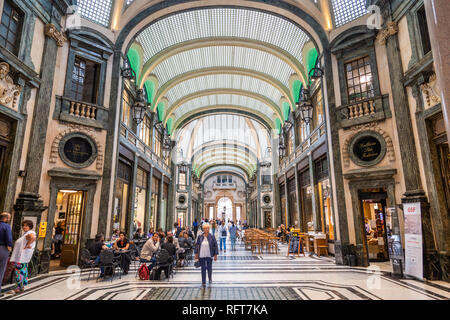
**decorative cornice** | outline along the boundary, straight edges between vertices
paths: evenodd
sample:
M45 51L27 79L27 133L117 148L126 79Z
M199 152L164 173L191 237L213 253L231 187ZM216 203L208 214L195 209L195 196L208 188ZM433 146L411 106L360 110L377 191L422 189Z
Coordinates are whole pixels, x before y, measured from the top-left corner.
M65 35L61 30L60 32L54 24L47 24L45 27L45 35L55 40L57 45L57 46L62 47L67 40L66 36Z
M398 23L393 21L391 21L387 23L387 27L379 32L377 36L377 41L378 41L380 45L385 45L388 38L398 33L399 30Z
M14 108L16 104L19 95L22 90L22 86L15 84L12 78L9 73L10 67L8 63L2 62L0 65L0 104L7 105L11 104L11 107Z

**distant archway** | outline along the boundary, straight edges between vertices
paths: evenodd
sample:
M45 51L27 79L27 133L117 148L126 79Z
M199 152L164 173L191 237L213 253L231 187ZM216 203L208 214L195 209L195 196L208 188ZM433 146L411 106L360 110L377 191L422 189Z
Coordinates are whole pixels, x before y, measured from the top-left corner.
M223 197L218 200L217 205L218 218L222 220L224 218L226 222L229 220L231 221L233 218L233 203L231 199L227 197Z

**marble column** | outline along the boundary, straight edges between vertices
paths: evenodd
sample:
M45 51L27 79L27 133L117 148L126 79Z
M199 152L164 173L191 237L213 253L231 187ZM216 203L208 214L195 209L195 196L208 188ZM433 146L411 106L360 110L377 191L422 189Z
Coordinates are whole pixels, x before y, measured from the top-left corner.
M135 154L134 159L132 177L130 184L129 209L130 208L128 219L128 224L124 230L126 232L128 237L131 238L133 235L135 231L133 228L134 224L135 209L136 199L136 184L137 180L138 160L138 156L136 155Z
M153 172L153 166L150 167L150 172L148 173L147 182L147 188L146 203L146 207L143 226L143 230L145 234L147 234L150 228L150 222L152 199L152 188L153 178L152 180Z
M398 32L398 26L396 22L392 20L392 15L391 8L388 3L384 3L382 10L384 21L384 30L380 32L377 37L379 42L386 46L390 83L392 91L393 107L395 113L397 137L400 142L399 149L404 179L405 191L401 200L403 204L406 203L420 203L422 210L422 225L424 256L424 277L430 278L432 270L436 270L438 262L438 254L435 247L428 200L422 186L419 168L417 153L412 124L409 103L405 87L402 82L403 74L403 69L397 32Z
M448 36L450 33L450 1L446 0L424 0L425 7L426 11L427 21L432 48L435 70L440 89L441 89L441 102L447 134L447 139L450 143L450 43Z
M290 202L291 201L289 198L288 181L286 173L284 173L284 178L285 182L284 186L285 190L285 200L286 198L285 211L281 213L285 218L285 226L287 229L290 223L289 219L290 217L290 212L289 208Z

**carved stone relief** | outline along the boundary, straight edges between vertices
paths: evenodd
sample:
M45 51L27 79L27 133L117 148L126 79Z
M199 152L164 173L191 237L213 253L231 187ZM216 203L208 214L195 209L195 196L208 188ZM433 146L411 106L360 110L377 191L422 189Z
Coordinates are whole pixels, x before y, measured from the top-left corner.
M9 75L10 67L6 62L1 62L0 65L0 103L7 106L14 108L16 107L17 100L22 90L22 86L15 84L11 76Z

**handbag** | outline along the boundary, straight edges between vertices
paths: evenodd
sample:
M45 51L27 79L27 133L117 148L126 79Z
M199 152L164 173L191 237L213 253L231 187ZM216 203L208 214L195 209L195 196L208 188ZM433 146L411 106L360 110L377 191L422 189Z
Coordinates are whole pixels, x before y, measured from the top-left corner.
M196 268L202 267L201 266L199 259L198 261L195 261L194 266Z

